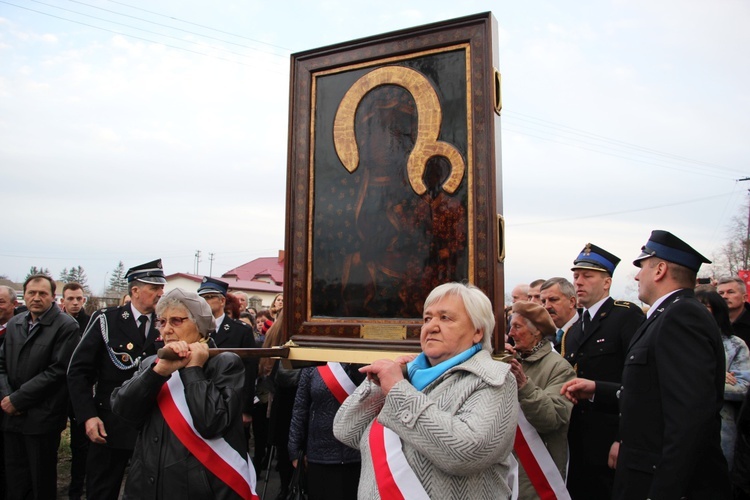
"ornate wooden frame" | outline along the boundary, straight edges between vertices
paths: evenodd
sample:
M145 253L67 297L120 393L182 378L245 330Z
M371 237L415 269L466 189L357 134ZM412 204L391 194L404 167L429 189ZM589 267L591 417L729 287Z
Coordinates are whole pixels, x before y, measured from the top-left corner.
M495 305L499 327L495 333L495 346L503 349L499 332L504 333L503 246L500 146L500 83L497 68L497 24L490 12L293 54L290 96L285 283L285 331L298 345L402 350L419 347L420 313L413 312L413 294L423 289L426 278L414 285L414 268L407 265L408 251L393 251L378 238L380 227L404 229L404 221L414 222L429 204L429 230L411 229L419 249L430 248L430 255L451 256L453 264L440 268L447 275L472 282L486 292ZM373 146L384 142L357 141L357 131L365 130L369 139L386 129L388 141L403 136L404 145ZM398 190L402 190L382 216L393 221L366 225L363 220L377 219L377 206ZM435 250L437 210L450 221L439 250ZM397 155L400 148L409 154L404 166L380 157ZM387 264L371 261L381 245L391 260ZM352 268L362 276L372 276L371 282L349 281ZM414 286L398 288L398 299L390 292L403 278ZM425 182L425 169L436 173L428 186ZM457 247L450 241L461 238L465 231L466 243ZM392 164L397 174L383 173L383 167ZM371 157L360 165L360 150ZM350 252L346 247L354 237L357 247ZM336 261L336 251L342 251L341 270ZM389 272L390 263L407 269ZM393 222L395 215L403 215L404 220ZM382 270L384 279L377 281L376 274ZM375 236L363 234L372 227ZM429 280L440 279L434 271Z

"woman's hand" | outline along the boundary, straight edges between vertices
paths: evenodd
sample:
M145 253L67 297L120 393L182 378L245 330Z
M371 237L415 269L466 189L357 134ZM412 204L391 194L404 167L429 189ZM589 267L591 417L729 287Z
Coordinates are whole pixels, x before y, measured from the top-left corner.
M153 369L157 374L164 376L169 376L174 372L186 366L190 360L191 354L190 346L184 341L176 341L168 343L164 347L165 349L169 349L176 353L179 358L175 360L159 359Z
M389 359L382 359L374 362L370 365L363 367L359 369L360 373L366 373L369 380L380 386L383 393L387 395L388 393L395 384L404 379L403 368L405 365Z
M726 384L733 385L733 386L737 384L737 379L735 375L731 372L726 372L725 381Z
M518 388L520 390L525 386L528 381L528 379L523 370L522 366L518 360L514 358L510 360L511 370L516 379Z
M209 356L208 344L204 342L197 342L189 345L191 353L190 358L186 366L189 367L195 367L193 366L202 367L205 363Z

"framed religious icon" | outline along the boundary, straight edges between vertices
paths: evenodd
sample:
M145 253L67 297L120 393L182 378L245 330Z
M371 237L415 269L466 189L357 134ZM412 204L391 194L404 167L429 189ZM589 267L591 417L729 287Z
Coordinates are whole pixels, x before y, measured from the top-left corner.
M500 80L497 65L496 22L490 12L293 54L292 61L288 171L285 288L285 326L293 341L301 346L418 349L423 300L436 285L452 281L472 282L486 292L496 306L499 329L503 334L503 259L500 151Z

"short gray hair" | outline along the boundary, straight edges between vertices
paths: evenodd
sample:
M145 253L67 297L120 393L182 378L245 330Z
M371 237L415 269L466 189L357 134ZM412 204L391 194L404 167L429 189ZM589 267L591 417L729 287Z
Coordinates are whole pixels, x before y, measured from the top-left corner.
M565 278L561 277L554 277L547 280L543 283L541 287L541 292L552 287L555 285L558 285L560 291L565 297L569 298L576 297L576 292L574 287L572 283Z
M719 279L717 285L721 285L730 283L734 283L738 284L743 291L747 286L742 278L735 276L727 276Z
M483 332L482 350L492 351L491 341L493 332L495 325L495 319L492 304L490 300L481 289L472 284L467 284L455 282L440 285L431 291L424 303L424 309L426 309L434 303L447 296L455 296L460 297L475 329Z
M4 290L8 295L11 301L13 302L17 302L17 292L12 287L4 285L0 285L0 291Z
M177 307L185 309L188 314L188 317L196 326L201 335L205 338L209 336L215 329L215 322L209 304L200 296L194 292L186 291L180 288L176 288L162 296L156 306L156 315L160 317L166 309Z

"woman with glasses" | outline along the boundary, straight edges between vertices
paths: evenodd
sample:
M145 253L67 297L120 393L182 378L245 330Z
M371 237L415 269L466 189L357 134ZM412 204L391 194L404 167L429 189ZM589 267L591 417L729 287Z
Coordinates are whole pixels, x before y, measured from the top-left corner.
M250 463L242 425L241 409L244 368L239 356L231 353L224 353L209 358L209 335L214 327L214 319L208 303L195 293L174 289L162 297L156 306L157 322L165 348L172 356L146 358L135 375L112 393L112 410L140 430L125 486L124 499L154 498L221 499L249 498L254 493L255 475Z

